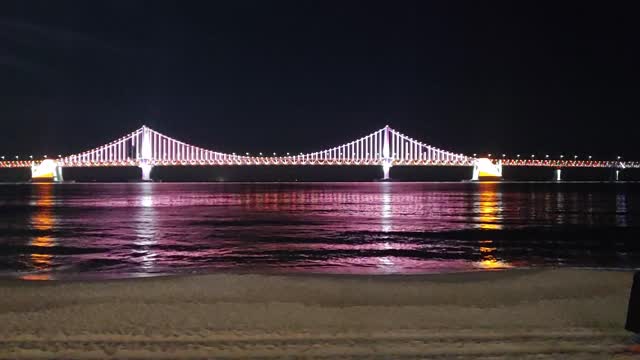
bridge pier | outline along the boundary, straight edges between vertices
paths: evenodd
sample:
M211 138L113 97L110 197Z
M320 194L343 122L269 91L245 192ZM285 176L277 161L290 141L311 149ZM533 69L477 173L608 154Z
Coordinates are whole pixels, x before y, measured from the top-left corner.
M476 159L473 163L473 172L472 176L471 181L490 180L502 180L502 165L501 160L494 164L490 159L486 158Z
M562 169L558 168L556 170L555 168L554 175L554 180L559 182L560 180L561 182L561 170Z
M152 181L151 176L151 172L153 168L153 166L149 164L145 163L138 165L142 172L142 181Z
M617 182L619 181L621 169L619 168L612 168L611 174L610 177L610 181L614 181Z
M392 167L391 163L384 162L382 166L383 172L383 177L382 179L387 181L390 180L390 175L389 177L390 172L390 168Z
M51 159L47 159L38 164L34 162L31 167L32 181L37 182L62 182L63 180L62 167L55 161Z

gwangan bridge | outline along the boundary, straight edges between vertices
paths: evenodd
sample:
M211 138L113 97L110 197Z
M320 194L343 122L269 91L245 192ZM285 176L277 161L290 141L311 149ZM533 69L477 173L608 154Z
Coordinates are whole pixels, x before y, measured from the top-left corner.
M368 135L342 145L315 152L295 155L277 156L257 156L241 155L218 152L191 145L169 137L145 126L135 131L109 143L84 152L55 159L33 160L0 160L0 168L31 168L33 180L50 181L59 182L63 180L62 169L66 167L140 167L143 181L150 181L153 167L160 166L205 166L228 165L338 165L381 166L384 180L388 180L390 169L395 166L460 166L473 168L472 180L493 179L502 178L502 166L537 167L555 168L555 180L561 180L561 169L578 167L591 168L611 168L615 173L615 180L618 180L619 170L627 168L640 168L640 162L615 160L609 161L566 159L497 159L472 157L440 149L411 138L387 126Z

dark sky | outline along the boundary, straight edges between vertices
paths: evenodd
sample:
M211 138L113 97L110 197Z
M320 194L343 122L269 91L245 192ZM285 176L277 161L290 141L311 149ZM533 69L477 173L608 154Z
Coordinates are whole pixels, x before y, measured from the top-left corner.
M410 136L455 152L588 154L609 158L621 153L627 159L640 159L637 132L631 130L639 118L638 101L638 12L617 2L589 6L588 2L450 1L215 1L56 1L4 0L0 4L0 155L75 153L114 139L145 124L173 137L214 150L230 151L311 151L347 142L387 124Z

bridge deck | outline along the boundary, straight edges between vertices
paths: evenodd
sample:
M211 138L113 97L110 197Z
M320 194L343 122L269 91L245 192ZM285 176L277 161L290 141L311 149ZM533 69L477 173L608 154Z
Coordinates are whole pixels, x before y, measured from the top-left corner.
M337 166L383 166L383 159L344 160L339 158L331 159L308 159L297 157L256 157L232 156L228 159L208 160L145 160L144 163L153 166L243 166L263 166L267 165L290 166L332 165ZM496 163L500 162L504 167L538 167L561 168L640 168L640 162L608 161L554 160L525 160L503 159L492 161ZM390 161L392 166L473 166L474 158L460 160L424 160L418 159L394 160ZM140 166L144 161L130 159L117 161L58 161L60 167L133 167ZM0 168L30 168L34 165L40 164L42 160L28 161L0 161Z

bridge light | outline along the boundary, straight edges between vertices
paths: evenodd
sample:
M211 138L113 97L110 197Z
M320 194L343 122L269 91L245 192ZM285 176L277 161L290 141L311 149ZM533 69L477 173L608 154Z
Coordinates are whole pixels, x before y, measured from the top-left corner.
M617 156L617 159L620 160L621 158L621 156Z
M0 156L0 157L3 161L5 158L5 156Z
M246 155L249 156L249 152L246 152Z
M59 154L58 157L59 158L61 158L63 156Z
M547 158L548 160L549 156L548 153L547 155L546 153L545 158Z
M476 157L478 155L475 153L474 152L473 157ZM394 153L394 155L395 155L395 154Z
M560 157L561 159L564 158L564 155L561 154Z
M533 153L531 156L532 159L536 157L535 156Z
M261 157L263 155L261 151L259 154Z
M290 156L290 153L289 152L285 153L288 155L286 156Z
M274 151L273 156L276 156L276 153Z
M578 158L578 156L576 155L574 155L574 160Z
M30 155L29 158L32 159L33 159L33 155Z
M493 155L490 153L489 152L488 157L491 157Z
M502 157L505 158L506 156L506 154L502 154Z
M516 158L520 158L520 154L515 155L518 157Z
M590 156L589 154L588 159L591 160L592 158L591 154Z

